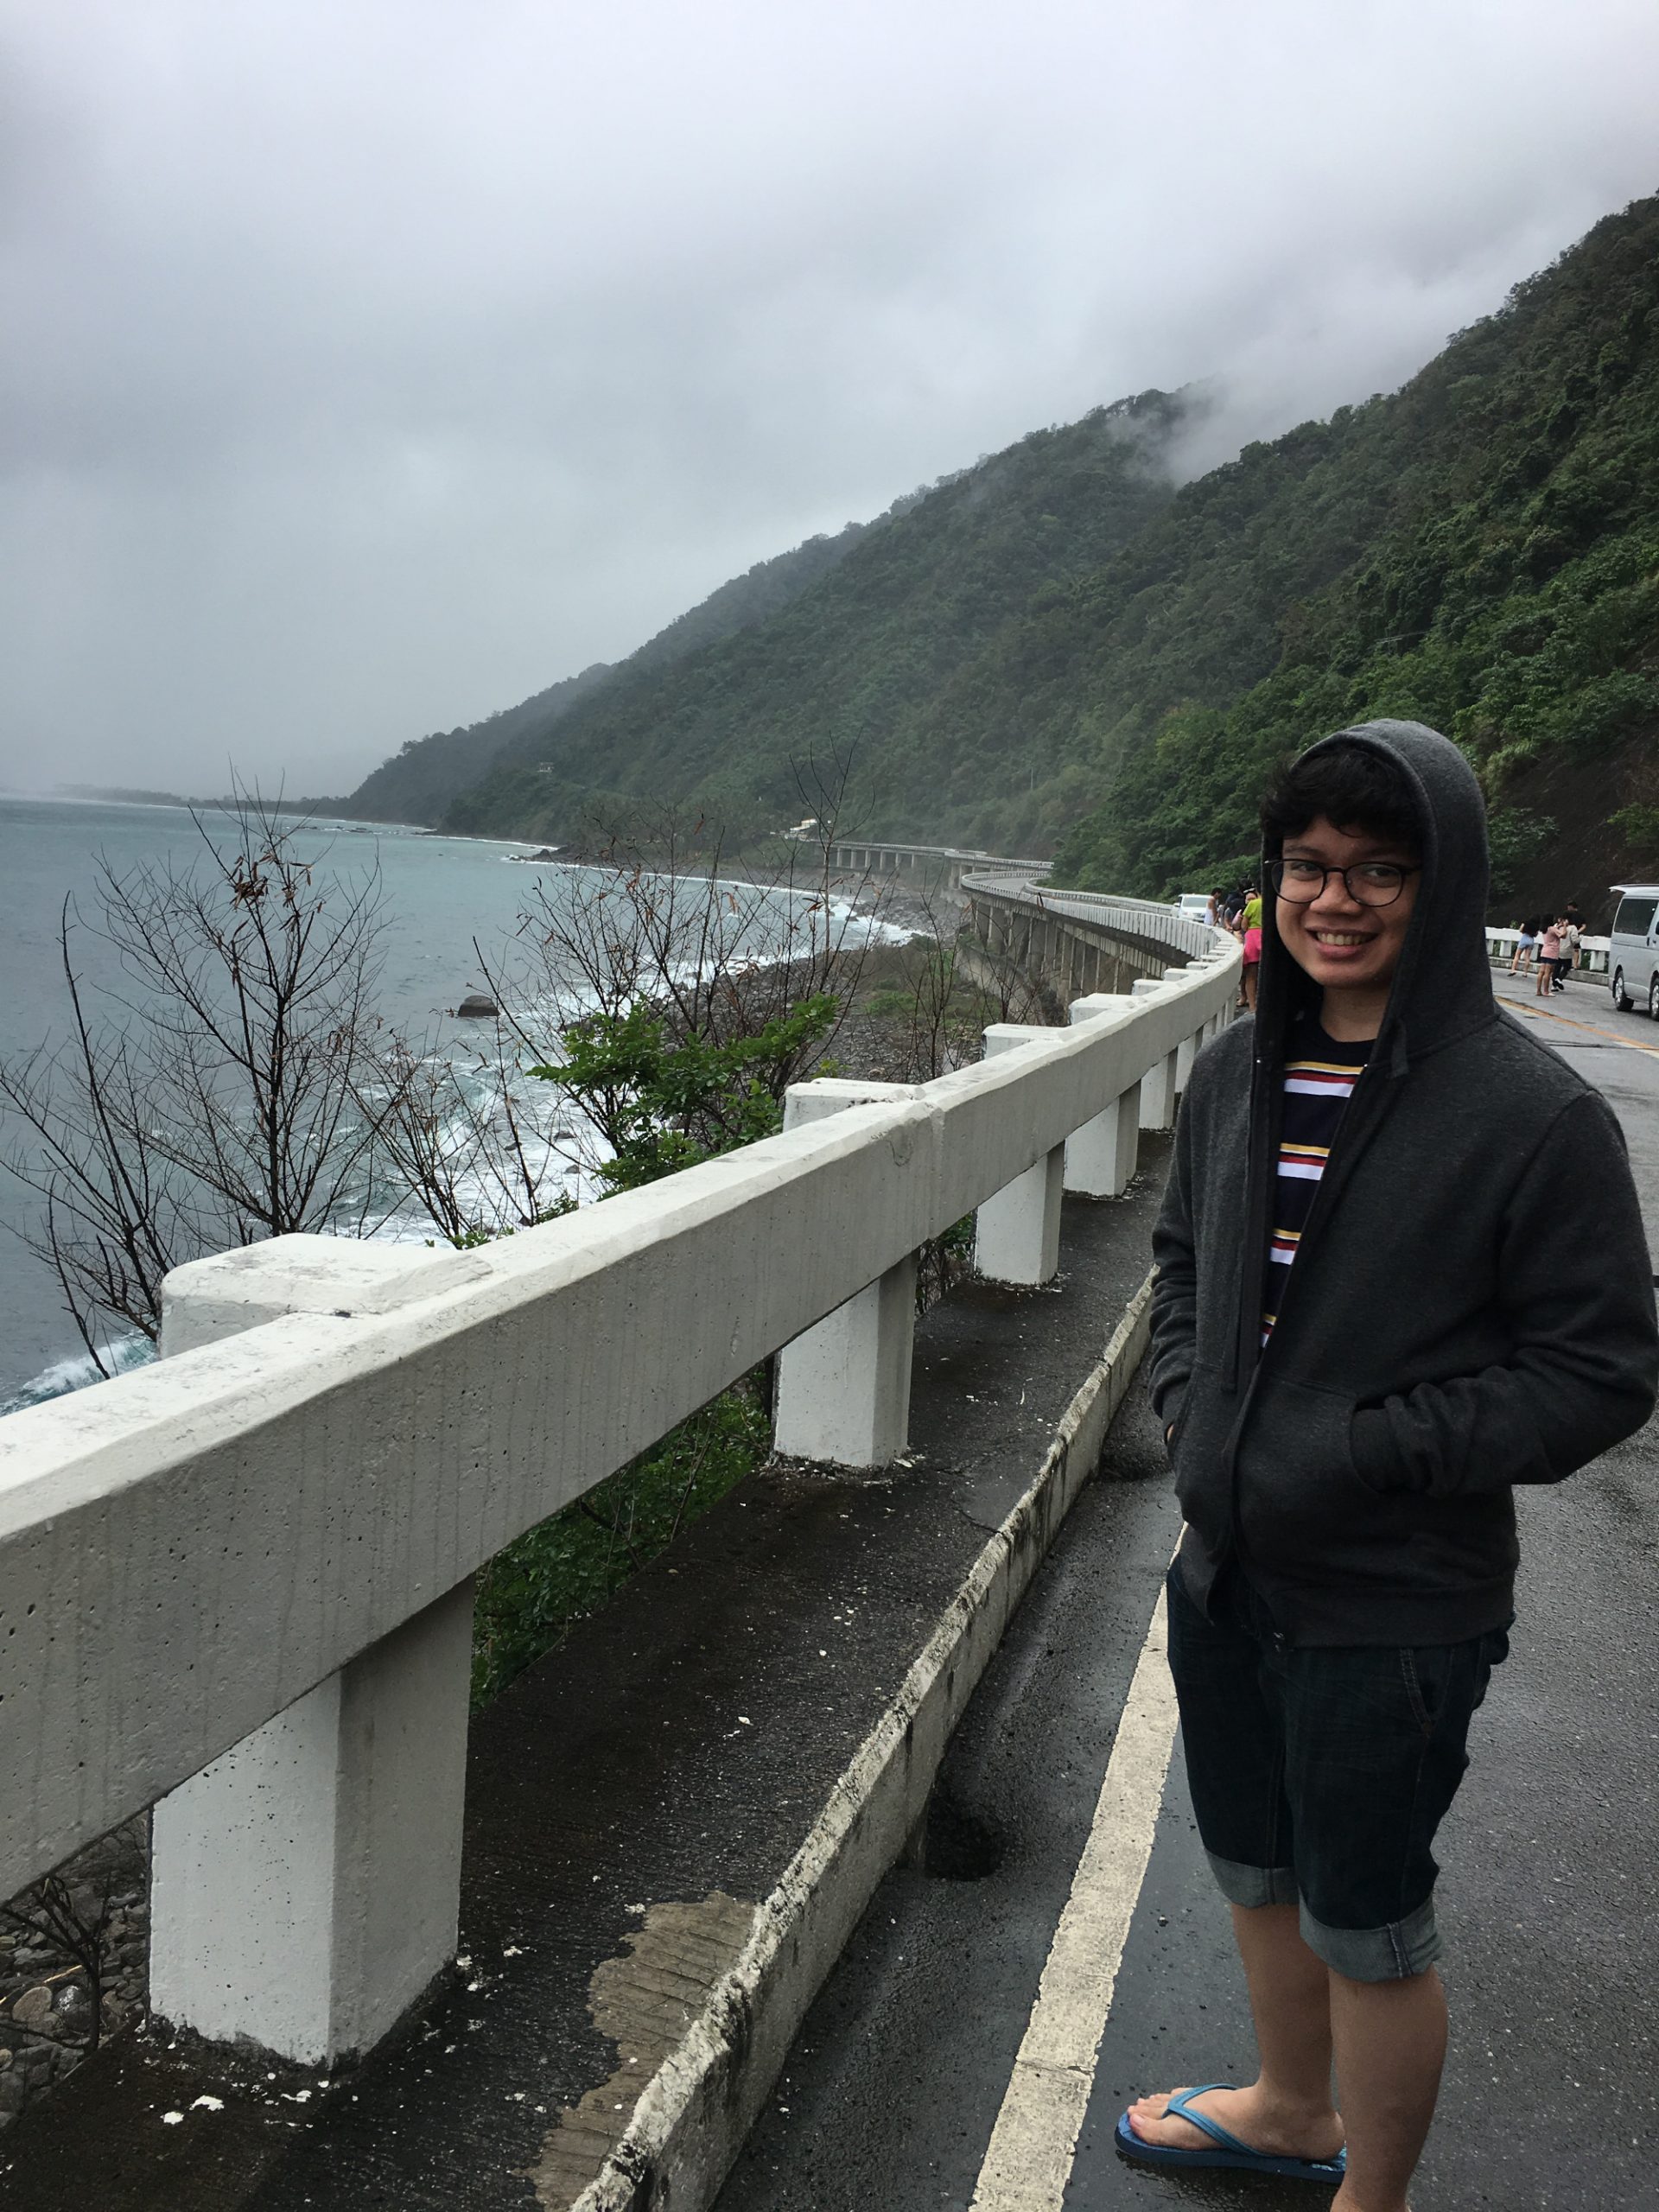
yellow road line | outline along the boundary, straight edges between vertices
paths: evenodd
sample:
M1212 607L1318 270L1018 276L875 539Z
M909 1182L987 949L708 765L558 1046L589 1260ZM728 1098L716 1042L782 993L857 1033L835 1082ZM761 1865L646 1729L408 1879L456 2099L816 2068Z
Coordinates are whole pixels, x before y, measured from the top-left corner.
M1541 1016L1609 1039L1627 1049L1651 1057L1659 1058L1659 1048L1639 1044L1619 1033L1608 1031L1598 1025L1574 1020L1546 1006L1541 1001L1528 1010ZM1500 1003L1513 1007L1524 1007L1525 1002L1495 993Z

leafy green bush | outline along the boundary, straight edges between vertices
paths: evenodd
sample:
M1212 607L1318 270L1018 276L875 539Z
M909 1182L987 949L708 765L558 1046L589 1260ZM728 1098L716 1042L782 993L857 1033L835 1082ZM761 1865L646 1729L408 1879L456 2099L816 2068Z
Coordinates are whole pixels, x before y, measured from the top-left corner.
M677 1033L664 1016L641 1001L620 1013L595 1013L573 1021L563 1033L564 1060L529 1070L532 1075L558 1084L581 1103L610 1145L613 1155L597 1171L608 1192L629 1190L777 1132L782 1127L781 1091L811 1046L828 1034L838 1017L839 1001L832 993L817 993L751 1032L718 1041L695 1032Z

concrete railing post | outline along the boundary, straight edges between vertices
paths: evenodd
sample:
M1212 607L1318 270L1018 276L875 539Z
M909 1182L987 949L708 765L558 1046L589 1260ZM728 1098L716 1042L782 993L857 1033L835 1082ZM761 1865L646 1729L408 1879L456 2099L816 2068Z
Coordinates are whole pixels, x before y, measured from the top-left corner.
M1141 1129L1164 1131L1174 1124L1179 1052L1178 1046L1150 1070L1141 1081L1139 1120ZM1132 986L1132 995L1137 997L1148 996L1165 988L1164 982L1141 977Z
M1031 1286L1048 1281L1058 1272L1065 1152L1064 1144L1052 1147L1044 1157L979 1206L976 1217L975 1260L976 1270L988 1280ZM1019 1048L1032 1039L1052 1036L1052 1031L1038 1026L994 1023L984 1030L986 1058Z
M1201 1027L1181 1040L1177 1048L1173 1087L1177 1098L1185 1095L1196 1053L1205 1037ZM1166 982L1185 978L1189 972L1189 968L1171 966L1163 970Z
M858 1468L886 1466L906 1446L917 1274L913 1252L782 1350L779 1356L774 1412L774 1448L789 1456ZM785 1103L785 1129L795 1128L862 1103L919 1096L917 1085L823 1079L788 1089Z
M1073 1132L1065 1147L1064 1188L1093 1197L1121 1196L1135 1173L1138 1154L1141 1086L1139 1081L1128 1086L1101 1113ZM1125 1004L1128 995L1096 994L1073 1000L1068 1012L1073 1024L1115 1011Z
M149 1999L157 2015L216 2040L245 2039L296 2061L322 2064L368 2049L392 2027L455 1953L472 1638L473 1586L470 1580L433 1602L158 1802L153 1815ZM165 1357L294 1312L372 1313L448 1287L458 1270L475 1264L456 1254L417 1260L405 1249L317 1236L289 1236L175 1269L166 1282L162 1351Z

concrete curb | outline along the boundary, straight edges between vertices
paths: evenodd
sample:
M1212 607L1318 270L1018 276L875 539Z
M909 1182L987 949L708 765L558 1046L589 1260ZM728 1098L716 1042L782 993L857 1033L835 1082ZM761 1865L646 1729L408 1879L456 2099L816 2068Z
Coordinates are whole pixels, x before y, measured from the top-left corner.
M706 2212L777 2078L807 2010L922 1813L947 1744L1014 1611L1090 1473L1147 1344L1151 1274L1128 1304L1105 1351L1065 1413L1033 1481L985 1546L886 1711L847 1767L778 1886L758 1909L743 1952L640 2094L626 2131L571 2212Z

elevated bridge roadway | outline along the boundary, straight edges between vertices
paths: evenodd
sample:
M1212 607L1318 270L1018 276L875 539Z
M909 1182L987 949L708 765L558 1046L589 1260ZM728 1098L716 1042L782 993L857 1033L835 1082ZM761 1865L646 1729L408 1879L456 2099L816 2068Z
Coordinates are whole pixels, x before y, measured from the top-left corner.
M1011 1613L1091 1468L1145 1343L1146 1235L1168 1130L1196 1049L1231 1014L1238 953L1228 939L1188 943L1149 912L1135 927L1157 971L1074 1001L1062 1026L991 1025L982 1060L924 1085L816 1081L791 1091L781 1136L464 1255L292 1237L197 1262L168 1279L161 1363L0 1422L0 1897L10 1897L119 1821L150 1815L150 2027L117 2038L0 2135L0 2182L33 2212L219 2212L333 2205L689 2208L706 2204L773 2077L803 2009L925 1809L942 1751ZM513 1538L587 1491L774 1353L773 1462L470 1724L467 1690L474 1574ZM971 1217L974 1279L918 1320L918 1254ZM67 2015L45 1983L3 2028L0 2118L16 2110L16 2046Z

